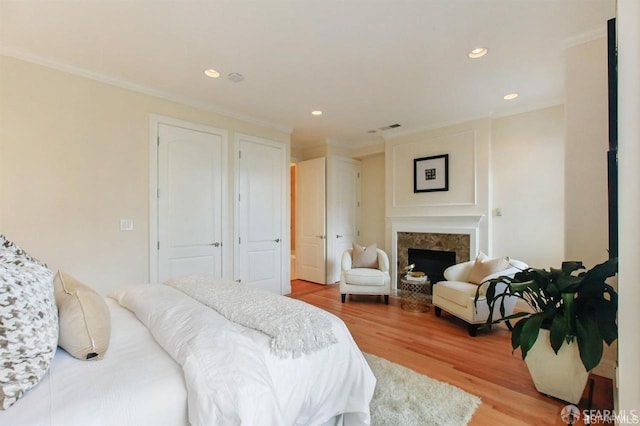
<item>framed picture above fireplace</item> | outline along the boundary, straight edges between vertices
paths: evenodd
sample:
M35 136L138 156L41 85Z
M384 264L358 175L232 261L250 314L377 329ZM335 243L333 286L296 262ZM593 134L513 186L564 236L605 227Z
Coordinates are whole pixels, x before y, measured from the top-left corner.
M414 193L426 192L445 191L449 191L448 166L448 154L439 155L419 158L414 159Z

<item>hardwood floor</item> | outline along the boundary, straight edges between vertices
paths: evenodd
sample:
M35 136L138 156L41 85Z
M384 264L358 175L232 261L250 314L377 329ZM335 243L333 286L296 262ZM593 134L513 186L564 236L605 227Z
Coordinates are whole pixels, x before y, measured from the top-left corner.
M342 305L337 285L322 285L296 280L292 282L292 297L302 300L337 315L344 321L361 350L380 356L433 378L452 384L480 397L483 401L471 420L470 425L563 425L560 415L562 408L568 403L540 394L535 388L519 352L512 354L510 342L510 333L504 325L495 326L491 331L480 329L476 338L471 338L464 323L456 318L444 312L440 318L436 318L432 310L426 313L412 313L401 309L399 299L391 296L389 305L385 305L381 296L352 296ZM613 410L612 380L592 375L594 385L592 410ZM582 410L587 409L588 386L578 407Z

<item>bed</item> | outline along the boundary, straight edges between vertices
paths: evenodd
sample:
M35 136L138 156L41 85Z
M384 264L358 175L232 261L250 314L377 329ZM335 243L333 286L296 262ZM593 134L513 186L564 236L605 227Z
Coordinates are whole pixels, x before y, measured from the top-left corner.
M306 318L318 314L328 320L332 343L310 350L302 349L288 353L274 343L274 336L228 319L238 312L234 302L232 312L214 309L197 293L189 293L175 285L145 284L126 287L115 292L105 299L111 328L108 348L100 360L81 361L58 347L49 366L38 382L9 407L0 412L0 425L226 425L230 424L273 425L369 424L369 406L376 379L343 322L335 316L299 301L279 296L272 296L300 304ZM214 291L208 297L217 302L223 297ZM287 312L298 309L294 304L293 308L279 309Z

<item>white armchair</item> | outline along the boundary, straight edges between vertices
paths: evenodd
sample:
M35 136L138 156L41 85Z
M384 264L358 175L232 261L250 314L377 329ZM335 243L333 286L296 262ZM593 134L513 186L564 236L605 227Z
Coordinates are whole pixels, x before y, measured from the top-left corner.
M362 268L352 268L353 261L352 258L353 249L348 249L342 254L341 265L341 269L340 290L342 303L345 302L347 294L375 295L384 295L385 304L389 303L390 285L389 262L387 253L380 249L376 249L377 253L378 269Z
M442 309L468 323L468 331L471 337L476 337L478 327L486 322L489 316L489 308L485 298L481 296L475 305L474 300L478 285L468 282L476 260L473 260L451 266L444 271L445 281L440 281L433 286L433 302L435 315L440 318ZM501 276L514 276L518 271L528 268L527 264L521 261L510 259L508 269L484 277L481 282ZM505 316L512 314L517 300L517 297L505 297ZM499 285L495 287L497 294L503 293L507 286ZM499 313L497 306L492 314L492 319L498 319Z

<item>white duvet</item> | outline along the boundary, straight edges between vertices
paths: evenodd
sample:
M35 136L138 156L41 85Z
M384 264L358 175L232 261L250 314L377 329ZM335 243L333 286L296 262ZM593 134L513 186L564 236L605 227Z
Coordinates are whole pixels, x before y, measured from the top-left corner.
M133 312L144 323L155 339L182 367L187 391L189 422L193 425L308 425L322 424L343 412L346 424L369 424L369 405L375 386L375 377L342 321L332 315L332 329L339 343L298 358L279 358L271 353L269 336L229 321L210 308L198 302L181 292L168 286L151 284L125 288L112 295L120 304Z
M369 420L369 404L375 384L373 375L342 321L331 315L332 329L339 342L324 349L293 359L271 355L268 336L228 321L210 309L172 288L160 285L132 286L115 294L128 309L108 297L107 302L111 313L112 329L110 346L103 361L78 361L59 348L48 372L42 381L6 411L0 411L0 425L23 426L156 426L209 425L313 425L322 424L342 414L345 424L366 424Z
M95 361L82 361L72 357L62 349L58 348L51 366L41 382L28 392L6 411L0 411L0 426L188 426L187 394L181 367L159 346L143 324L128 310L120 306L115 300L106 299L110 311L112 328L110 346L103 360Z

